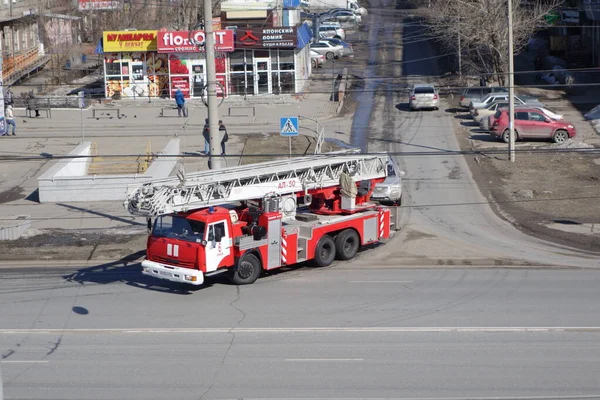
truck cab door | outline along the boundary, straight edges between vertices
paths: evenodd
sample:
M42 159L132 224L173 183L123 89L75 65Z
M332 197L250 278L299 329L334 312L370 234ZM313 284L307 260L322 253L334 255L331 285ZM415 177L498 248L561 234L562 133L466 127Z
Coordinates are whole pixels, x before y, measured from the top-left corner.
M232 251L232 239L228 224L224 221L221 221L210 224L207 230L207 236L205 249L206 265L206 272L211 272L216 270L220 266L230 264Z

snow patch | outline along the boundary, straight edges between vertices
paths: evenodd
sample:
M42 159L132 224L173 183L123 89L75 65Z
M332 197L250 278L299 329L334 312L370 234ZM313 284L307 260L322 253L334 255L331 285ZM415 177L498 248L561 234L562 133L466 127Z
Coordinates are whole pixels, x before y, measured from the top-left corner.
M19 237L22 239L30 238L32 237L42 235L48 232L46 230L31 228L26 231Z
M559 144L552 144L541 148L546 149L584 149L582 148L589 149L594 148L594 146L580 141L577 141L571 139Z

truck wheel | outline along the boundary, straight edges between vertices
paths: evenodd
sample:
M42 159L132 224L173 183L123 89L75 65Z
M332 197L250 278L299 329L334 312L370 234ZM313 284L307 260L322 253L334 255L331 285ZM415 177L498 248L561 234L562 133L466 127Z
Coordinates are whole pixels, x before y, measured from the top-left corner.
M335 238L336 255L339 260L347 260L353 258L356 254L358 250L360 244L360 240L358 234L352 229L346 229L337 235L336 240Z
M259 277L262 269L261 264L258 258L253 254L248 254L239 260L232 270L231 280L234 284L239 285L253 284Z
M321 267L325 267L330 265L334 261L336 253L335 247L336 248L334 240L328 235L324 235L317 244L315 251L315 255L314 260L317 265Z

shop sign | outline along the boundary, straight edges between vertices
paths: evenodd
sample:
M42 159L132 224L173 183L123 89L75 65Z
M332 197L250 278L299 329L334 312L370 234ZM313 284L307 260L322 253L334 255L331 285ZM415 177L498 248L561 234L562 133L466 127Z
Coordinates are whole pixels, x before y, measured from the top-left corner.
M158 52L164 53L189 52L205 52L203 45L205 42L205 31L193 31L190 39L190 31L159 31L157 43ZM214 32L215 42L215 51L232 52L234 49L234 35L232 30L219 30ZM189 40L202 44L199 46L195 45Z
M156 51L157 47L157 31L154 30L150 31L105 31L103 34L103 44L104 52L111 52L150 51Z
M276 27L274 28L252 28L236 29L236 43L239 48L295 48L297 43L296 27Z
M579 11L571 10L563 10L561 14L561 18L563 22L568 23L579 23Z
M79 0L78 2L80 11L93 10L118 10L122 9L122 3L118 1L114 0Z

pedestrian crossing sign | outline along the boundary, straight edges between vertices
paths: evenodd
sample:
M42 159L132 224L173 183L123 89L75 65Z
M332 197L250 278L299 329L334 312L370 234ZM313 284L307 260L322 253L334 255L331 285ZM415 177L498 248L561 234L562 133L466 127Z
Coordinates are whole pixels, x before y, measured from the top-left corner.
M298 117L280 117L280 136L299 136L299 130Z

